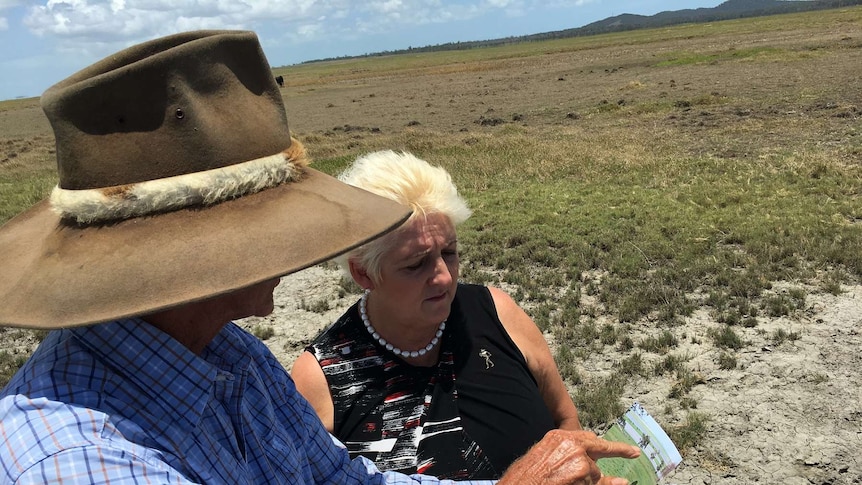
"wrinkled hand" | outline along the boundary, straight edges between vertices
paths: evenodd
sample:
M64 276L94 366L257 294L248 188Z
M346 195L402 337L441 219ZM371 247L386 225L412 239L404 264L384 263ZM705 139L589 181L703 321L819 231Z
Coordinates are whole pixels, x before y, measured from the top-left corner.
M522 457L513 463L498 483L502 485L529 485L533 484L568 485L623 485L628 483L625 479L610 477L603 477L595 461L600 458L612 457L635 458L641 453L638 447L599 438L593 433L581 430L575 431L551 430Z

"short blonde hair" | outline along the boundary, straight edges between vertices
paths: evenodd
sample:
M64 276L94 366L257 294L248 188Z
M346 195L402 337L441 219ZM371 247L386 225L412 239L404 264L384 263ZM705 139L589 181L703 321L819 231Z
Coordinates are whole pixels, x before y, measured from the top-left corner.
M416 218L438 213L447 216L455 227L468 219L472 213L466 202L459 194L450 175L444 168L431 165L427 162L409 153L386 150L367 154L356 159L352 165L338 176L339 180L403 204L413 209L413 214L400 228L384 236L374 240L335 259L345 272L349 274L348 261L355 260L367 271L372 280L379 281L382 255L392 248L400 231Z

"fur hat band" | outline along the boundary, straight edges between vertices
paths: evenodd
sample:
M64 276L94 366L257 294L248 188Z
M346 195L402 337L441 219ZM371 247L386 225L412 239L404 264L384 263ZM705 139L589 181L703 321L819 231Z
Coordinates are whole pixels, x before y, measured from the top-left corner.
M108 188L73 190L55 187L50 196L51 209L65 219L72 219L81 224L86 224L121 220L196 206L206 206L258 192L299 178L308 162L304 148L298 140L293 139L290 147L281 153L245 162L209 170Z

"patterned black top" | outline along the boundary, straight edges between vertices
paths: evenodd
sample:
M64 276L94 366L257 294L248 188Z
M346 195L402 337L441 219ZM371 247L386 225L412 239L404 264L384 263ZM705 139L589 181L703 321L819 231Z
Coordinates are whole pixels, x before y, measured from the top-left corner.
M442 340L439 363L433 367L413 367L378 344L367 332L354 305L308 347L318 360L326 377L334 403L334 435L345 443L352 457L361 454L374 461L381 470L395 470L405 473L420 473L451 479L497 479L510 464L555 426L523 356L502 326L488 289L483 286L459 284Z

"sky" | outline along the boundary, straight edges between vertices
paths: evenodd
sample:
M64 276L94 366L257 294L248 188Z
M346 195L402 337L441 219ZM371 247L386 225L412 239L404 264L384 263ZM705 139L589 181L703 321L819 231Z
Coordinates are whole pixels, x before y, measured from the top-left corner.
M721 0L336 0L0 0L0 100L38 96L48 87L81 69L117 51L143 41L178 32L201 29L242 29L256 31L271 66L277 67L326 58L357 55L431 45L518 36L574 28L623 13L650 15L663 11L718 6Z

